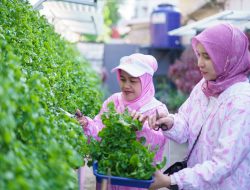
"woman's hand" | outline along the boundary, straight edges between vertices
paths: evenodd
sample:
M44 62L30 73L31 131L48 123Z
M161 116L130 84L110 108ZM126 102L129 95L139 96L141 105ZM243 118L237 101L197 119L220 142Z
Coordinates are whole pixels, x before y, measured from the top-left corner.
M172 128L174 123L174 118L167 113L163 113L161 112L159 113L154 115L150 115L148 118L148 123L150 128L154 129L158 129L161 125L165 125L160 128L163 128L164 126L164 129L168 130Z
M75 114L76 116L76 118L79 122L83 129L85 129L86 125L87 127L88 122L87 118L83 115L79 109L77 109Z
M156 171L154 175L154 181L151 185L149 189L149 190L153 190L165 187L170 187L171 183L171 180L169 176L168 175L164 175L162 172L158 171Z

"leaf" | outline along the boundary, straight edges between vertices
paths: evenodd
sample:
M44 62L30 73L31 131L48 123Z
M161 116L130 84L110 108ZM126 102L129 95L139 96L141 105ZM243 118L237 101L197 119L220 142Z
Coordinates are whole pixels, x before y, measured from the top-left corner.
M92 141L89 145L89 149L91 149L91 163L95 159L98 163L98 171L103 174L107 174L108 169L111 169L111 173L115 176L126 177L130 177L138 179L149 179L153 174L156 170L156 167L154 165L154 158L156 151L151 151L149 147L144 146L145 142L145 138L142 137L138 142L136 135L136 131L142 129L142 123L137 120L133 120L128 111L129 110L125 110L124 113L117 113L113 102L111 102L107 105L108 111L101 114L102 121L105 126L99 133L98 136L102 139L98 141Z

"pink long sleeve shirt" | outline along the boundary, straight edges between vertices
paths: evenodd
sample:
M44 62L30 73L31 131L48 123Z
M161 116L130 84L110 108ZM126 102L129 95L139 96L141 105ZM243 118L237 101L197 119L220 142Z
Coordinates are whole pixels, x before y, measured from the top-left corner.
M174 126L168 131L163 133L167 136L180 143L188 141L190 150L202 126L201 134L188 162L188 168L182 170L174 174L170 178L174 178L180 189L215 190L250 190L250 85L248 81L244 82L240 82L233 85L220 94L217 98L212 97L207 98L201 90L201 80L196 86L187 100L179 110L178 114L174 114Z
M147 124L145 124L142 129L142 130L137 132L137 137L142 137L143 135L146 139L146 144L148 144L152 146L152 148L158 146L158 150L155 156L155 162L159 162L163 160L163 156L167 155L163 155L164 151L168 144L168 140L167 139L161 131L161 130L157 131L153 130L154 129L149 128ZM85 129L84 132L87 136L91 136L97 139L99 138L98 136L98 132L102 130L103 127L106 127L102 124L101 117L102 113L106 111L107 111L107 104L112 101L113 101L118 112L119 112L123 111L120 106L118 101L119 93L115 93L104 102L100 112L92 121L92 119L87 117L88 123L88 124ZM155 100L148 103L148 104L142 107L139 111L145 115L149 115L156 114L156 108L160 114L161 111L165 113L168 112L166 105L162 103L155 99L153 99ZM112 190L142 190L142 188L137 188L121 186L112 186Z

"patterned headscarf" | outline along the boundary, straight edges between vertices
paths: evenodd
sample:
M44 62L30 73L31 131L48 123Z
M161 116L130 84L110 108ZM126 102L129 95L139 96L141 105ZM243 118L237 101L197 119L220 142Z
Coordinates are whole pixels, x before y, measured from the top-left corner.
M248 40L245 34L237 28L229 24L220 24L215 26L208 28L192 39L192 45L195 52L197 53L196 50L197 43L201 43L204 47L211 58L213 63L214 68L216 72L217 76L216 80L212 81L204 81L202 88L203 92L208 96L216 96L235 83L247 80L247 74L249 74L250 68L250 57L248 49Z
M145 73L140 76L139 77L141 82L141 86L142 90L140 96L134 100L130 101L125 100L125 97L124 99L121 92L120 95L118 99L119 103L119 108L120 110L124 110L127 106L130 110L136 110L138 111L142 106L151 101L155 94L155 90L153 82L153 75L150 75L149 73ZM154 57L150 55L145 55L140 53L136 53L129 56L128 56L130 61L139 61L150 66L153 70L154 72L157 70L158 66L157 61ZM120 80L120 68L117 73L118 77L118 80ZM128 72L127 70L128 74L131 74Z

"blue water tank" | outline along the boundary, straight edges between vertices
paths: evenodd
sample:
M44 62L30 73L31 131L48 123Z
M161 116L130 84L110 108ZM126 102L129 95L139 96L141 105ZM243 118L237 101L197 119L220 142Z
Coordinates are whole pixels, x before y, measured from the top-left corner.
M179 11L176 8L176 7L170 4L159 4L153 11L151 15L150 24L151 47L162 48L177 48L181 47L180 41L180 37L178 36L172 36L168 35L168 32L172 30L180 27L180 19L181 15Z

